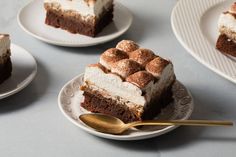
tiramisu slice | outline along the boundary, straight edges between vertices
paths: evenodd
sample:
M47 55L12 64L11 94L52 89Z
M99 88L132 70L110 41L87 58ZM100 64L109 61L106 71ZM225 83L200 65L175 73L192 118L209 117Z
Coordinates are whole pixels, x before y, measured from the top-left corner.
M216 48L223 53L231 55L236 57L236 2L235 2L228 11L225 12L221 14L219 19L218 26L220 34L220 35L217 41Z
M57 28L61 28L68 31L72 33L77 33L93 37L97 35L101 30L111 22L112 22L113 16L113 0L44 0L44 7L46 10L46 18L45 23L52 26Z
M81 88L84 92L84 100L81 104L82 107L92 112L108 114L119 118L125 122L129 122L154 118L160 111L164 107L172 101L172 85L175 81L175 76L173 68L173 64L169 61L155 55L152 50L140 48L134 41L123 40L114 48L109 49L101 55L99 63L88 65L86 68L84 76L84 84Z
M10 55L11 57L10 46L10 40L9 35L5 34L0 34L0 85L4 81L10 77L12 70L12 65Z

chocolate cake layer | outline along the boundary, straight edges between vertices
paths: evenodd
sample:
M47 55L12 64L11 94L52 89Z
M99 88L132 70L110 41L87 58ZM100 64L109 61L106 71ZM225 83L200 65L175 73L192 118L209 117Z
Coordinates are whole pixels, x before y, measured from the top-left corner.
M172 91L171 93L172 86L165 91L161 96L155 99L153 99L149 105L144 108L142 106L143 113L137 113L137 108L133 108L129 107L126 105L114 100L110 98L107 98L97 92L93 92L89 90L85 90L83 96L84 94L84 102L80 104L82 105L81 106L89 111L96 113L101 113L111 115L116 117L120 119L124 122L126 123L134 121L140 121L144 120L153 119L159 112L160 114L161 109L165 107L173 100L172 97Z
M106 98L99 94L91 93L87 91L85 91L83 95L84 95L84 102L82 103L81 104L82 107L89 111L96 113L101 113L111 115L116 117L120 119L125 122L128 122L141 120L141 117L138 117L138 115L136 115L134 111L131 110L126 106L122 104L116 103L118 102L109 98Z
M221 52L225 54L228 54L233 56L236 57L236 43L227 37L226 35L222 34L221 34L218 39L216 44L216 48Z
M12 69L12 65L10 57L9 57L5 63L4 64L0 64L0 85L2 83L11 76Z
M65 14L64 15L62 11L58 11L51 9L47 9L47 12L45 22L48 25L52 26L56 28L60 28L68 31L72 33L76 34L76 33L89 36L94 37L99 33L103 30L102 29L110 23L112 22L113 18L113 6L108 10L104 11L100 17L102 18L95 18L87 20L84 20L83 17L79 16L70 16Z

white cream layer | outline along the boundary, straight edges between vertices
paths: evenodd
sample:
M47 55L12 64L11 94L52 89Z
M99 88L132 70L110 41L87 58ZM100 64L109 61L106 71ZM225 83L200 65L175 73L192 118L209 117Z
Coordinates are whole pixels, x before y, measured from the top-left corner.
M220 27L225 27L233 31L234 32L236 32L236 20L234 16L229 13L224 14L223 12L220 16L218 23L218 29L222 28Z
M106 91L112 96L116 97L120 97L125 100L135 104L137 105L144 106L154 97L160 95L165 87L170 85L170 84L175 78L172 64L169 64L164 70L162 75L160 78L160 80L155 83L152 81L143 89L141 89L134 85L128 82L124 82L120 77L114 74L110 73L107 74L99 68L97 67L86 67L84 78L84 80L89 82L91 83L99 89L99 88ZM142 91L145 91L145 96L142 96Z
M59 4L61 9L64 10L70 10L77 11L79 13L84 16L89 16L87 15L94 16L98 16L102 13L104 8L106 9L111 6L111 5L113 2L113 0L96 0L96 2L94 3L87 3L83 0L44 0L44 3L50 3Z
M9 36L1 35L0 33L0 57L7 52L8 49L9 51L10 47L10 41Z
M96 67L86 67L84 78L85 81L88 81L93 84L99 88L100 88L107 91L110 95L118 96L130 101L136 104L143 105L147 102L146 101L144 97L140 95L142 95L142 91L137 87L127 82L123 82L121 78L118 76L114 74L107 74L103 72L100 68Z

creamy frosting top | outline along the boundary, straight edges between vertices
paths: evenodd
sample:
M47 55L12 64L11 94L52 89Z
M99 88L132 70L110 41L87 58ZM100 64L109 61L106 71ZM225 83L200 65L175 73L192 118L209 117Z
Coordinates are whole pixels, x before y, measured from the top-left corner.
M86 86L91 89L100 91L109 95L113 98L121 98L126 101L134 104L143 106L149 102L150 102L152 98L161 93L165 87L168 87L175 78L173 68L173 64L169 61L155 55L152 50L140 48L135 42L128 40L123 40L114 48L109 49L102 53L98 64L92 64L86 67L84 79Z
M220 29L222 27L226 27L228 29L233 30L231 31L236 32L236 17L235 19L236 15L236 3L233 3L230 8L227 12L221 14L218 22L218 28Z
M229 10L229 12L236 14L236 2L234 2L231 6Z
M61 8L59 9L67 10L71 10L79 12L80 14L85 16L88 15L94 16L98 16L102 13L104 8L106 9L111 6L111 5L113 2L113 0L44 0L44 3L51 3L56 4L54 5Z
M144 106L151 100L153 96L156 96L156 93L161 92L167 86L172 82L175 77L172 64L170 64L166 66L162 75L156 83L153 75L145 71L139 71L129 76L125 79L125 81L119 76L106 70L101 64L93 64L88 66L87 65L85 72L84 79L87 85L93 90L97 90L103 92L104 90L114 97L119 97L125 100L130 102L131 104L133 103L137 105Z
M123 40L119 42L116 46L117 49L127 52L128 54L133 51L137 50L139 47L139 45L133 41L129 40Z
M230 13L225 13L221 14L219 19L218 26L219 30L221 27L225 27L235 32L236 32L236 20L234 16Z
M9 35L1 34L0 35L0 56L1 56L6 53L9 48L10 50L10 40Z
M131 51L129 55L130 59L131 59L137 62L143 66L144 66L153 59L155 58L155 57L154 53L150 50L149 49L145 49L141 48L142 49L138 49L132 52Z
M134 73L139 71L142 70L142 66L136 62L130 59L125 59L121 60L112 64L111 68L111 72L114 73L118 74L120 76L125 79L127 77L132 74L134 74Z
M106 90L110 95L115 96L119 96L136 104L141 105L145 105L146 101L144 97L142 95L142 90L136 86L128 82L124 82L118 75L111 73L105 73L103 69L98 66L88 66L85 71L84 80L92 84L90 85L101 89Z
M100 60L100 64L101 64L108 69L111 69L112 64L113 64L118 61L123 59L127 59L128 57L127 53L115 48L111 48L107 50L101 55Z
M145 88L152 80L153 82L155 78L154 78L152 74L151 74L146 71L140 71L138 72L137 72L131 75L126 78L126 81L131 83L137 86L142 89L143 88Z
M145 69L154 76L158 78L160 77L163 71L168 64L173 64L169 62L171 61L168 61L158 56L148 63L146 65Z

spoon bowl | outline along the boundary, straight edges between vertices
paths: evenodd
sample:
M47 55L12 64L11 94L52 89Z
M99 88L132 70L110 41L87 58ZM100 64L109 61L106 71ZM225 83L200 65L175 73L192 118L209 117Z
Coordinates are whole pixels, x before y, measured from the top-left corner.
M124 122L119 119L115 117L103 114L84 114L79 117L81 121L90 127L100 132L112 134L122 134L122 133L130 128L137 126L150 125L169 126L174 125L181 126L179 125L192 126L232 126L234 122L228 121L219 121L199 120L155 120L137 121L125 124Z
M84 114L79 117L81 121L82 121L87 125L96 130L100 132L106 133L119 134L125 131L126 129L126 124L124 122L117 118L112 116L101 114Z

